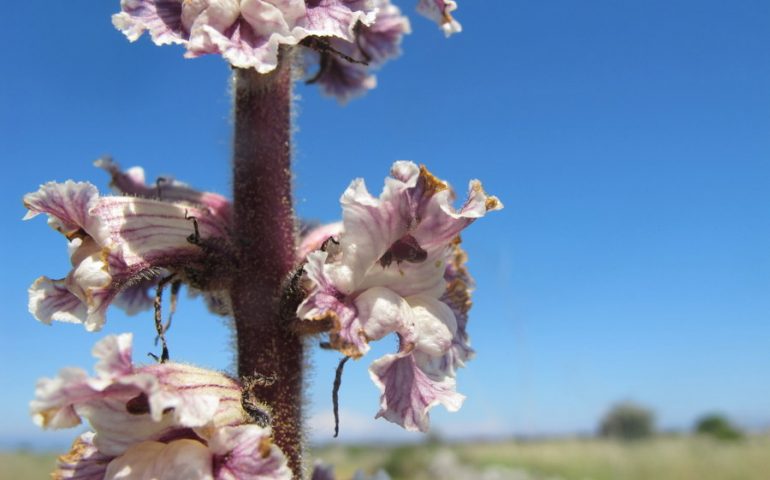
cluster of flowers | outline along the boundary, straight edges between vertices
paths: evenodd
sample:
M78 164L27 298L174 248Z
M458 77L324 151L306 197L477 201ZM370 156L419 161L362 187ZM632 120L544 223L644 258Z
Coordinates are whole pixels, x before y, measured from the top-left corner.
M503 206L495 197L486 195L478 181L471 181L467 198L459 209L453 208L454 192L424 168L404 161L394 163L380 198L370 195L361 179L354 180L342 196L343 221L309 230L299 241L298 252L303 261L303 285L307 295L296 311L299 322L326 322L331 347L355 359L369 351L369 342L395 332L399 340L399 351L376 360L370 368L371 378L382 392L379 415L410 430L428 430L428 410L439 402L452 412L460 407L464 397L455 391L455 373L472 354L466 329L472 283L464 266L465 256L459 245L459 232L476 219ZM227 313L227 286L217 269L228 262L231 205L222 196L197 191L171 179L147 187L141 168L122 172L115 163L103 159L97 164L112 174L112 185L125 195L101 196L89 183L49 183L24 198L30 217L43 213L49 215L49 224L68 238L73 268L64 279L39 278L30 288L30 311L41 321L79 322L92 332L103 327L107 306L112 302L132 312L151 305L147 289L165 275L174 275L207 297L219 313ZM129 453L150 448L175 453L174 440L204 452L200 445L217 445L211 456L223 452L222 435L236 436L241 430L214 431L205 426L231 427L244 422L237 385L220 374L171 363L136 369L130 365L128 336L104 341L97 346L98 379L87 379L82 372L65 370L59 380L41 382L32 410L43 426L71 426L78 416L87 417L97 434L82 437L73 452L98 452L99 465L120 465ZM195 385L197 381L223 394L212 401L210 388L186 390L182 398L168 392L175 385ZM135 412L141 410L149 427L136 429ZM100 436L100 426L123 439L118 449L108 433ZM189 404L207 403L206 409L186 415ZM194 437L169 435L168 429L186 429ZM93 402L121 415L100 416L102 412ZM224 400L234 409L216 413ZM157 442L139 447L145 441Z
M292 479L284 454L270 440L270 430L254 423L242 405L241 385L221 373L173 362L136 367L131 360L131 334L105 337L94 346L93 353L97 360L94 377L77 368L64 368L56 378L39 380L30 408L36 423L45 428L65 428L77 426L85 418L93 430L81 435L74 443L70 453L59 458L54 477L84 480L146 478L231 480L251 478Z
M471 181L467 198L458 211L453 208L454 194L447 184L413 163L403 161L394 163L382 193L378 199L369 194L362 179L354 180L342 196L343 222L322 228L323 236L330 236L330 230L339 229L338 234L325 243L325 248L309 253L305 270L309 293L298 309L298 317L307 322L330 321L333 326L330 335L330 346L356 359L369 351L369 342L396 333L399 340L399 352L381 357L370 367L370 376L382 392L380 410L377 415L410 430L428 431L428 410L440 402L450 411L459 410L464 397L455 391L455 373L472 354L466 329L470 298L471 281L464 266L465 256L459 245L459 233L473 221L503 206L497 198L486 194L478 181Z
M213 53L221 54L234 67L255 69L260 73L270 72L278 66L279 46L303 46L309 63L318 63L317 71L312 80L320 85L324 92L343 101L374 87L377 81L370 71L399 54L402 36L410 32L410 22L390 0L121 0L121 12L113 16L113 24L133 42L146 30L157 45L182 44L186 49L186 56L193 57ZM461 31L460 25L450 14L458 7L453 0L419 0L418 11L437 22L447 35Z

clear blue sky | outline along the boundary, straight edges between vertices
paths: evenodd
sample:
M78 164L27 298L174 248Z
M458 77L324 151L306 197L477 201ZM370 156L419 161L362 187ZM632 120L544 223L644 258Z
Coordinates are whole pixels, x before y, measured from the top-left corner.
M474 225L464 237L478 285L469 329L479 356L459 376L459 390L469 397L459 414L434 409L433 426L448 435L592 431L603 411L616 400L632 399L656 409L661 426L684 427L701 413L718 409L749 425L770 425L770 5L766 0L702 1L459 1L463 33L446 40L436 26L413 13L413 0L397 2L412 16L414 34L405 39L403 57L385 66L375 91L343 108L304 85L297 88L296 189L298 212L305 217L331 221L339 215L338 197L351 179L362 175L376 192L393 159L418 160L463 191L469 178L480 178L507 208ZM0 34L3 56L0 95L0 142L3 239L2 330L0 337L1 409L0 444L66 445L74 435L39 433L26 414L36 379L68 365L91 368L90 346L106 333L135 331L137 358L153 348L151 315L128 318L113 310L103 334L87 334L79 325L40 325L27 312L26 288L38 275L63 276L69 267L64 240L39 220L24 223L20 197L47 180L89 180L107 192L107 178L90 163L107 152L125 166L144 165L150 179L166 173L208 190L228 193L230 138L228 67L217 57L184 61L180 47L154 48L146 38L132 45L109 24L115 2L10 2ZM175 358L222 369L230 365L229 334L222 321L207 314L198 302L184 300L169 338ZM398 434L398 428L373 418L379 394L365 372L373 356L348 365L342 388L342 438ZM328 425L335 353L315 354L310 411L316 425ZM332 430L323 426L313 436L327 439ZM393 348L386 340L373 354Z

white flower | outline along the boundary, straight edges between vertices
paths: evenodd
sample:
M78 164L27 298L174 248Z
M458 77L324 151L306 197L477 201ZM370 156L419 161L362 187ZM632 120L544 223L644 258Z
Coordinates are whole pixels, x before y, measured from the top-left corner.
M57 378L39 380L30 409L36 423L45 428L65 428L77 425L85 418L94 431L78 437L70 453L60 458L55 474L62 478L92 479L149 478L177 479L204 478L221 480L242 479L291 479L284 455L271 443L269 429L247 423L251 419L242 406L241 386L234 380L218 372L172 362L135 367L131 360L131 334L107 337L96 344L93 353L97 360L95 377L77 368L63 369Z
M159 191L169 194L169 201L133 196L100 196L96 187L88 183L68 181L63 183L49 182L23 198L28 211L25 220L43 213L49 216L48 224L67 238L73 268L64 279L53 279L43 276L36 280L29 289L29 310L39 320L49 325L53 320L83 324L88 331L99 331L104 324L107 307L114 301L131 313L150 306L145 292L163 276L174 272L179 280L190 280L188 274L208 270L214 256L221 260L229 255L229 204L221 197L211 194L203 194L171 182ZM194 287L205 288L203 275L194 275ZM135 169L133 180L139 179ZM197 229L197 238L190 242Z
M305 271L310 293L297 310L299 318L306 321L327 320L334 324L329 338L331 346L349 356L360 357L370 349L368 342L396 332L399 339L399 351L375 361L370 370L372 380L383 390L379 415L410 430L428 430L428 409L439 402L452 411L459 409L463 399L455 390L455 372L471 355L466 329L470 280L464 268L464 255L458 245L460 231L488 211L503 208L499 200L486 194L478 181L471 181L467 199L459 210L452 208L454 194L447 184L411 162L395 162L379 199L370 195L362 180L354 180L342 196L343 226L337 241L325 242L326 249L308 254Z

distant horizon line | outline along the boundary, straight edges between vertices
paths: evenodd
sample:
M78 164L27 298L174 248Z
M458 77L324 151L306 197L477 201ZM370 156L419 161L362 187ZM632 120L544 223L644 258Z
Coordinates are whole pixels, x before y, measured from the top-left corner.
M476 443L531 442L545 442L579 440L597 440L618 441L601 437L596 431L573 431L575 432L549 433L471 434L466 436L454 435L442 435L438 432L433 432L429 434L417 437L390 437L378 438L358 435L347 439L313 439L309 441L310 448L324 448L336 446L348 447L353 445L366 448L371 447L393 447L401 445L413 445L428 444L433 442L451 444ZM73 435L69 439L55 438L48 439L36 438L7 438L0 435L0 452L9 453L22 453L27 452L39 454L50 453L52 454L68 450L77 435ZM650 439L686 437L694 437L698 436L692 429L670 428L658 429ZM744 429L746 435L753 437L763 437L770 436L770 423L762 426Z

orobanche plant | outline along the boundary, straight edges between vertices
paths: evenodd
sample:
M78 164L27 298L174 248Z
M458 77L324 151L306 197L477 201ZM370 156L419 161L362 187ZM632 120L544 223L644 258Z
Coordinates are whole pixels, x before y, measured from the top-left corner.
M393 163L381 194L373 197L361 179L354 180L341 196L342 222L317 227L294 218L291 189L292 83L307 71L307 80L344 102L376 85L372 71L399 53L402 36L410 31L409 20L388 0L124 0L112 23L133 42L147 31L155 44L182 44L187 58L215 52L233 66L234 130L232 200L165 178L148 184L140 167L124 170L107 157L96 163L110 175L115 195L104 195L87 182L48 183L23 198L30 219L42 213L67 242L72 268L61 280L42 276L29 287L29 310L41 322L81 323L89 333L103 328L110 304L133 313L152 309L161 350L149 366L132 363L132 334L109 336L96 342L93 353L97 360L93 376L77 368L62 369L58 377L40 380L30 407L35 421L44 428L70 428L86 420L91 427L57 463L54 477L81 479L301 479L307 475L303 457L303 371L307 347L317 345L343 353L343 362L367 354L370 343L395 333L399 349L372 362L369 375L382 393L377 415L408 430L428 431L430 408L439 403L456 412L465 398L456 391L455 373L472 356L467 329L471 284L459 235L466 226L503 204L485 193L479 181L471 181L466 199L456 209L454 191L424 167L403 160ZM170 325L161 314L162 292L170 290L172 311L182 285L204 298L214 314L232 316L237 340L237 374L233 376L171 360L164 334ZM418 11L437 21L447 36L461 29L450 13L457 8L454 1L419 0ZM317 466L312 478L334 478L330 468Z

